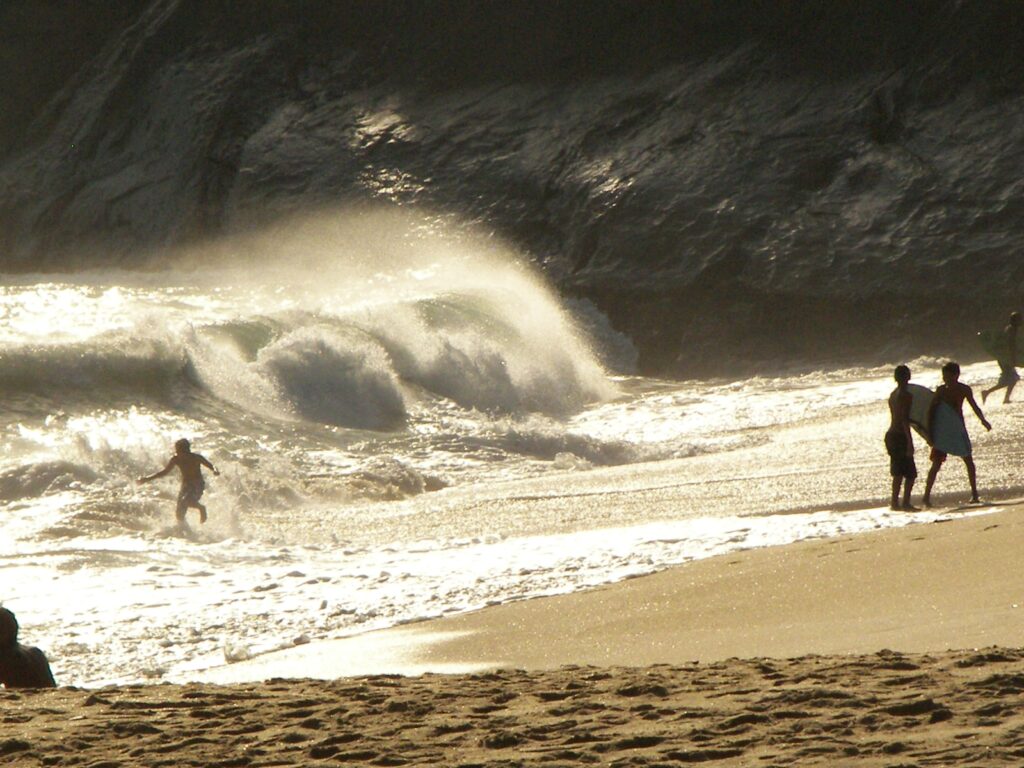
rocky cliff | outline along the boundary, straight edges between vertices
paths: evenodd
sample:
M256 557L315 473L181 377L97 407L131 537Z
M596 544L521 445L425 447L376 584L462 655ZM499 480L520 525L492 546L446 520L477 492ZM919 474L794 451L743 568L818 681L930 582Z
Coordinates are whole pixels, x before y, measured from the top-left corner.
M588 297L637 343L644 371L678 375L743 372L791 365L893 360L920 354L974 354L973 331L1001 323L1006 312L1020 305L1024 263L1016 254L1024 229L1024 6L1011 2L822 3L561 1L479 2L140 0L35 3L15 0L0 6L0 134L0 259L6 271L73 270L110 264L143 266L158 247L186 244L312 207L371 201L430 209L484 226L517 243L566 294Z

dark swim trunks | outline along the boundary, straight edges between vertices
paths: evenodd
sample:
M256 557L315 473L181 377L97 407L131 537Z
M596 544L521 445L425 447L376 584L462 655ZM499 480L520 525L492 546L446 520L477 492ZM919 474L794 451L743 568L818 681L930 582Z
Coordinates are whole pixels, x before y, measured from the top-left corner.
M1000 371L1001 371L997 386L1004 387L1014 384L1021 378L1014 367L1002 362L999 362Z
M179 492L178 501L178 508L183 509L196 506L204 492L205 488L204 482L200 481L195 483L184 485Z
M916 478L918 474L913 456L907 454L907 437L901 430L890 430L885 435L885 445L890 458L890 472L892 477L904 477L910 479Z

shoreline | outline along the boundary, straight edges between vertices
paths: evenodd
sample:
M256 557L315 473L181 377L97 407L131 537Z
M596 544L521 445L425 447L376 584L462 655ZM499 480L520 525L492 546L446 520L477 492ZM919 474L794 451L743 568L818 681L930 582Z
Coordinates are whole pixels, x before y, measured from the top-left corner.
M333 642L300 646L222 668L235 674L260 670L263 680L0 691L0 765L140 765L305 766L310 764L537 766L586 764L775 766L1016 765L1024 755L1019 736L1024 727L1024 647L1024 582L1014 570L1024 543L1024 505L1016 503L998 511L965 518L732 553L584 592L523 601ZM352 677L309 679L338 669L347 664Z
M812 654L873 653L883 649L923 653L996 645L1013 646L1024 637L1024 586L1011 577L1024 544L1024 504L1017 501L983 508L971 516L736 552L691 562L662 571L575 593L510 602L471 612L263 654L250 660L196 672L176 671L172 680L233 683L281 677L330 678L363 674L461 673L506 668L547 671L564 665L639 666L760 657L786 658Z

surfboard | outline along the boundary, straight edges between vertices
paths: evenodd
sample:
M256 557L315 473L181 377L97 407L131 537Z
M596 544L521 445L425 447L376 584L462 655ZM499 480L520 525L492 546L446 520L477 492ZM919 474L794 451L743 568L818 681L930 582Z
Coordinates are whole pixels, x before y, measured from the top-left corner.
M940 402L936 408L932 417L931 430L931 443L934 448L947 454L962 457L971 455L971 444L965 427L962 420L951 405L945 402Z
M929 410L935 392L924 386L911 383L906 386L912 397L909 419L912 427L918 434L927 440L929 436L928 432L929 428L928 419Z
M1008 362L1011 358L1008 340L1005 334L1001 331L984 330L977 334L979 342L986 353L999 362Z

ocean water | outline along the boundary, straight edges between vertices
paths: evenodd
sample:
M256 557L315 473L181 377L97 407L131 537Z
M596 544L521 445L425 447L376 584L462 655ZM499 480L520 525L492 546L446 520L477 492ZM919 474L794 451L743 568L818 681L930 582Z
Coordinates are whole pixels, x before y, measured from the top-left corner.
M513 251L487 237L443 234L429 227L422 231L339 233L224 244L208 266L192 253L188 269L5 276L0 285L0 599L21 619L23 640L45 648L60 684L168 680L289 645L349 635L497 603L602 584L723 552L970 514L964 470L950 461L936 486L940 509L907 514L887 511L887 461L882 444L892 367L776 372L746 380L665 381L633 375L631 346L589 304L562 300ZM1015 453L1024 429L1024 409L989 402L992 434L972 422L982 492L988 500L1014 496L1024 488ZM222 471L207 484L208 524L190 512L188 533L174 528L175 476L142 486L135 479L163 467L181 436ZM941 358L910 360L916 382L935 386ZM979 363L964 367L965 382L988 386L996 375L995 364Z

